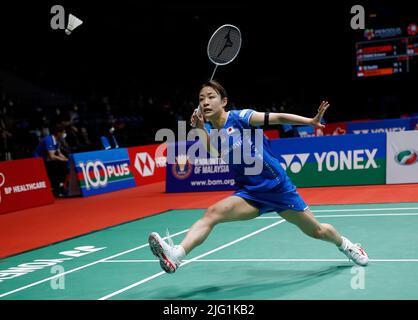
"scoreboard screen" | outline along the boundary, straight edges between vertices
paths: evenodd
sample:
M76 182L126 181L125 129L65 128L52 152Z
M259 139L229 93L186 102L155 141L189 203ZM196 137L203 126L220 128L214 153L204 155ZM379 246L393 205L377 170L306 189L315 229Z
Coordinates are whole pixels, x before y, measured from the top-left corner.
M411 63L418 60L418 45L417 24L411 24L404 28L371 29L365 30L364 36L367 40L356 42L357 72L357 77L365 77L389 75L409 72L416 68L416 64Z

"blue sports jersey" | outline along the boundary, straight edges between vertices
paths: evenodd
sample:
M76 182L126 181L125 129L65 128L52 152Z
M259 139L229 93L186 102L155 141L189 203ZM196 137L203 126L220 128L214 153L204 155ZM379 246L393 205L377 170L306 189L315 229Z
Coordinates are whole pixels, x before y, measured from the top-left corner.
M238 188L244 188L250 191L266 191L275 188L287 178L286 174L277 158L273 154L270 148L269 141L259 130L259 139L256 138L256 127L251 126L249 123L250 118L254 110L249 109L229 111L227 119L223 127L219 131L221 141L216 144L215 138L217 131L212 129L209 123L205 124L210 134L212 144L216 147L222 158L229 164L231 169L235 174L236 183ZM260 170L255 170L255 161L258 161ZM250 167L255 174L248 174ZM249 162L252 158L253 163Z
M43 160L48 160L48 152L51 151L55 151L59 150L60 146L59 141L58 143L53 135L48 135L41 140L36 149L34 153L34 157L42 157L45 159Z
M255 131L259 128L254 127L249 124L250 118L254 110L249 109L229 111L227 119L223 127L219 130L214 130L209 123L205 124L211 137L211 143L216 149L225 162L229 163L231 169L235 176L236 188L235 195L246 199L259 209L259 214L261 214L273 211L280 212L288 210L302 211L309 208L300 196L278 160L273 154L269 145L269 141L262 133L262 131ZM250 174L245 170L251 167L255 168L255 161L259 161L260 166L257 174ZM253 163L244 161L244 155L249 159L254 159Z

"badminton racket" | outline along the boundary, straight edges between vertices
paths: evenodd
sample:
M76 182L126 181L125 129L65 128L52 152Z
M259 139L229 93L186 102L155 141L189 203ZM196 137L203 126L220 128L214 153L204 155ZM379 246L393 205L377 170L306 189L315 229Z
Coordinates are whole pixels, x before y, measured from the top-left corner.
M211 62L215 63L215 67L211 76L210 81L214 78L217 68L222 65L226 65L232 62L236 57L240 51L242 39L241 34L239 28L233 25L229 24L225 24L218 28L212 35L208 43L207 50L207 54ZM195 110L199 116L202 114L201 110L199 105ZM196 123L191 123L192 127L196 127Z

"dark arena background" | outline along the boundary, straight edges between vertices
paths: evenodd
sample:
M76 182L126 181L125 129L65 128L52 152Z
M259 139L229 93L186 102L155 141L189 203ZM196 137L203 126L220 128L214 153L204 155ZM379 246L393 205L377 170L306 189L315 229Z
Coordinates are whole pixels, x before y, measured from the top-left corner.
M331 301L346 307L357 302L391 301L405 306L418 299L418 93L418 14L412 1L282 1L275 4L261 1L120 1L114 2L70 1L3 1L0 5L0 295L0 306L23 300L130 300L134 308L153 306L150 311L157 319L191 316L192 308L197 307L196 316L227 317L210 311L224 312L232 318L246 318L233 309L232 305L254 306L255 317L270 309L317 302L324 306ZM185 258L184 266L173 275L164 274L148 246L148 234L155 230L164 236L168 228L175 243L179 243L190 227L214 203L232 194L234 180L215 165L200 166L192 161L169 163L156 134L161 129L171 129L180 144L179 125L191 130L189 120L198 103L199 87L211 77L214 67L207 54L208 41L217 28L227 23L239 27L243 41L238 56L229 64L217 68L215 78L228 90L228 110L254 109L260 112L279 112L314 117L322 100L331 103L323 119L324 129L292 125L268 125L263 131L280 163L320 222L331 223L346 236L361 241L371 260L367 267L357 267L328 243L308 238L274 212L252 220L220 224L204 243ZM33 154L46 138L61 140L61 153L68 159L63 166L54 166ZM50 137L64 127L66 135Z

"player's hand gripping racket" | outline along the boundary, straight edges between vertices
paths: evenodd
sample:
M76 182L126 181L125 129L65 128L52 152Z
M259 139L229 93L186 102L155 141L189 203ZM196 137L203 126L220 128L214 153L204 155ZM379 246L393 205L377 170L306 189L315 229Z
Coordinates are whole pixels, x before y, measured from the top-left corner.
M207 49L207 53L209 58L215 65L215 67L210 80L212 80L215 74L216 70L219 65L224 65L228 64L234 60L240 51L242 38L240 30L236 26L229 24L225 24L218 28L213 34L210 39L208 43ZM194 111L200 116L201 116L200 104ZM196 123L191 123L192 128L196 126Z

